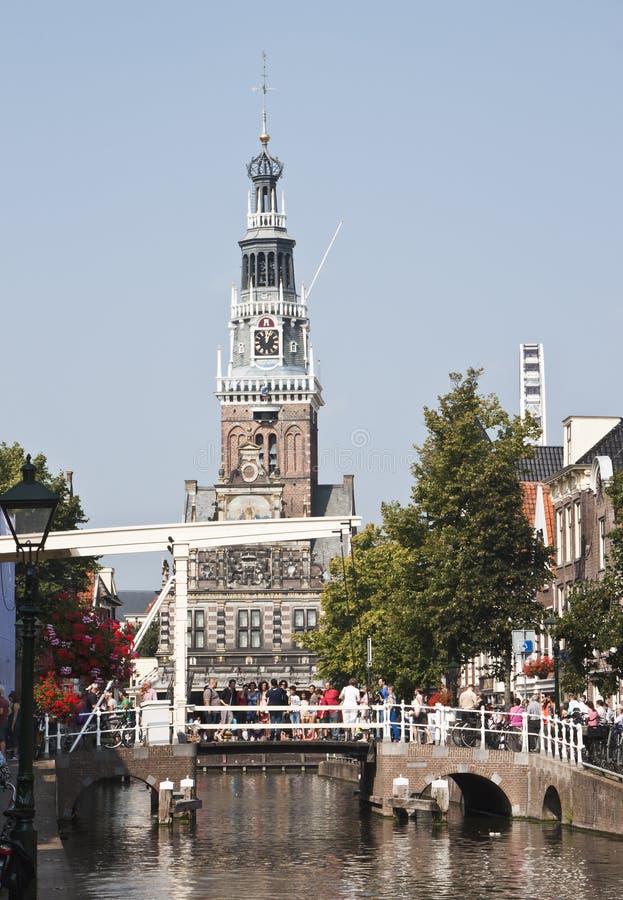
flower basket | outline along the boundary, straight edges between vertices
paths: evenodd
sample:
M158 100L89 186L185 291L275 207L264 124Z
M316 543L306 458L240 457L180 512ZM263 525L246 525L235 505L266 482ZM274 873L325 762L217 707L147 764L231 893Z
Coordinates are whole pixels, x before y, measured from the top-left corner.
M537 678L547 678L554 670L554 662L552 658L547 656L543 656L536 659L531 660L525 663L522 670L525 676Z

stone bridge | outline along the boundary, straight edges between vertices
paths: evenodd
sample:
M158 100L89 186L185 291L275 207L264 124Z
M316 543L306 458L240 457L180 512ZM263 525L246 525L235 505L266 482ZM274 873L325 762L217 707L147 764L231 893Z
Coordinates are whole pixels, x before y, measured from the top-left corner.
M426 796L432 781L437 778L450 778L460 790L465 810L544 820L553 819L581 828L623 835L623 786L619 781L594 774L576 765L539 753L514 753L502 750L485 750L430 745L381 743L377 745L376 769L370 796L381 812L389 814L393 811L387 801L392 795L393 778L402 776L409 779L409 793Z
M196 781L197 755L197 744L141 746L136 747L77 751L56 756L57 802L57 817L60 822L73 817L77 800L82 790L99 780L106 779L132 778L143 782L152 788L152 798L157 809L158 789L161 781L171 780L178 786L181 779L189 777Z

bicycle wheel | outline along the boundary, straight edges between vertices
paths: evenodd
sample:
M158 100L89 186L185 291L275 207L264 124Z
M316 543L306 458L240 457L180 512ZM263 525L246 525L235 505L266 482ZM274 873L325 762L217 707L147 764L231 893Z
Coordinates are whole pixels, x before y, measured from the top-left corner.
M121 745L122 741L122 734L118 729L105 735L104 739L102 742L104 747L110 749L115 748Z
M460 747L464 747L465 745L463 738L463 723L456 723L452 728L450 732L451 739L455 746Z
M128 748L134 746L136 737L135 730L134 728L125 728L122 733L121 737L123 745Z
M466 748L473 749L480 743L480 732L473 723L466 722L461 730L461 736L463 744Z

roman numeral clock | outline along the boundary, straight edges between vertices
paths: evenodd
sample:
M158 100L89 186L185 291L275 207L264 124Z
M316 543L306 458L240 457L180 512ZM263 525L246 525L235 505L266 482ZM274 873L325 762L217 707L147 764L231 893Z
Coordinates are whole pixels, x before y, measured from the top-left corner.
M255 359L273 359L279 356L280 346L279 335L279 331L275 326L275 322L273 318L268 316L263 316L259 320L254 332L253 343Z

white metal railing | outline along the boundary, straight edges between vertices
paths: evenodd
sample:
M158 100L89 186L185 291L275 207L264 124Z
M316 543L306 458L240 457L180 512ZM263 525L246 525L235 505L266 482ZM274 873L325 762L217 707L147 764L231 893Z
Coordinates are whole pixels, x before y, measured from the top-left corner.
M444 706L420 707L420 715L415 719L413 706L402 702L349 707L341 705L316 705L303 708L286 705L205 706L187 705L186 737L198 740L240 739L247 741L270 738L277 739L313 740L328 737L347 740L363 739L390 742L478 748L524 753L531 751L578 766L585 765L583 757L584 745L582 726L567 719L531 717L525 712L513 713L488 710L463 710ZM44 753L74 750L82 738L96 748L139 744L148 738L149 723L144 721L141 706L127 710L105 711L97 707L82 727L73 731L57 727L56 733L51 733L49 717L45 716L43 733ZM174 741L173 708L169 706L169 740Z

